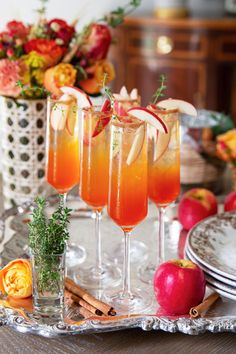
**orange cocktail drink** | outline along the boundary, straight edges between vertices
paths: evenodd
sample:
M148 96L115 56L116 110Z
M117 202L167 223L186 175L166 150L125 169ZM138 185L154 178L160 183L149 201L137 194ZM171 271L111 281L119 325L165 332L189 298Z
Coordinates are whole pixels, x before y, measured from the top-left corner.
M159 207L165 207L175 201L179 194L180 190L180 157L179 134L179 127L178 110L167 111L157 110L154 112L164 120L168 127L168 134L164 134L156 131L151 126L149 129L149 144L148 153L149 157L148 174L148 190L149 198Z
M48 183L52 185L57 190L59 194L65 194L79 182L80 173L79 154L78 122L77 103L73 98L66 101L54 100L48 100L48 114L47 137L47 151L46 174Z
M130 115L120 116L115 115L112 120L111 127L110 160L109 177L108 214L114 221L124 231L124 254L123 277L123 288L121 292L111 294L107 296L107 300L121 313L136 312L147 307L147 297L144 291L136 288L131 291L130 284L130 236L132 229L146 217L148 200L147 191L147 177L147 152L146 129L146 123Z
M83 109L82 128L81 151L81 170L80 193L81 198L89 205L96 210L100 211L107 205L108 193L108 183L109 161L109 131L107 125L109 123L111 116L111 111L106 112L96 111L96 106L91 109Z
M121 122L117 120L113 121L111 129L112 131L110 172L110 187L108 208L108 212L111 218L125 231L130 231L147 216L147 155L146 148L146 128L144 123L134 118L129 123ZM136 147L134 146L136 141L138 142ZM134 150L134 156L131 155Z

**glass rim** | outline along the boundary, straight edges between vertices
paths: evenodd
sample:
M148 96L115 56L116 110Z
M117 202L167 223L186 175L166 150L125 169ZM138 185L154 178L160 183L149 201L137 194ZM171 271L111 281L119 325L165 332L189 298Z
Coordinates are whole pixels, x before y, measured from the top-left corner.
M137 128L143 125L146 125L146 122L139 119L133 116L131 115L133 114L128 113L128 116L133 117L131 118L136 120L132 122L130 122L119 120L115 120L114 117L125 117L123 116L113 115L111 120L111 124L115 126L123 128L126 127L132 127Z
M112 108L111 107L108 111L102 112L101 109L103 105L104 104L97 104L87 107L82 108L83 113L84 112L99 113L99 112L101 113L105 113L112 112ZM99 110L96 110L97 109Z
M165 115L170 114L179 113L179 112L178 108L168 109L166 109L156 106L156 108L153 108L151 104L147 105L147 108L154 112L160 113L164 115L167 114Z

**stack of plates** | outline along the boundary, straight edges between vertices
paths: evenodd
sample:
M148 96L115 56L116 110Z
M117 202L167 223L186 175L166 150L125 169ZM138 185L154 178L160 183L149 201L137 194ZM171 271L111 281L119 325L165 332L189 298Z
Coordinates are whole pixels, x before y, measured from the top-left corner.
M190 231L187 241L185 251L186 257L201 267L205 273L206 278L208 285L221 295L230 299L236 300L236 212L229 212L210 217L198 224Z

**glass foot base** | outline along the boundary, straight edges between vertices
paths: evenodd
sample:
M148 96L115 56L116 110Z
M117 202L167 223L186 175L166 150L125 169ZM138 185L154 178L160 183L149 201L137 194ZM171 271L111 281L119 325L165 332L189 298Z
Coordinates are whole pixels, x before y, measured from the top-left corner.
M69 243L67 247L66 256L66 264L67 268L71 268L80 264L84 262L87 256L85 248L81 246L79 246L73 243Z
M132 264L140 264L140 260L142 260L142 263L146 261L148 257L148 248L145 243L142 242L131 238L130 241L130 260ZM105 255L106 258L110 263L121 264L123 263L124 253L124 240L122 240L122 242L113 249L110 253Z
M156 268L154 265L155 264L147 264L149 265L144 265L144 266L139 268L138 273L138 278L143 282L147 284L153 284L154 278L154 276Z
M128 297L124 296L123 292L116 293L112 293L110 292L105 294L104 299L107 302L113 307L114 307L117 312L118 316L119 315L131 314L140 313L138 314L148 312L152 305L152 301L149 296L147 292L143 289L135 289Z
M120 269L114 266L106 264L105 266L105 263L102 267L102 271L100 272L99 273L98 269L92 266L88 268L81 268L74 273L73 276L75 282L88 289L102 289L107 288L114 287L120 284L121 280L121 273Z

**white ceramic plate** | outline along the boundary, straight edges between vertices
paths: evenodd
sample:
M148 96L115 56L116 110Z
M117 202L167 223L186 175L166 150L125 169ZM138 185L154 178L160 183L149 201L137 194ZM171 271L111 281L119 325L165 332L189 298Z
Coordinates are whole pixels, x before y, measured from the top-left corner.
M223 290L211 284L207 283L208 287L212 289L218 293L222 296L229 299L236 301L236 295L234 295Z
M210 217L197 224L189 233L186 246L191 252L195 259L197 260L214 272L232 280L236 280L236 212L227 212Z
M209 269L200 262L192 255L191 251L187 248L185 250L185 256L189 259L201 267L205 274L209 275L217 280L218 280L223 283L232 287L235 287L236 289L236 281L232 280L222 276L217 273L216 273Z

